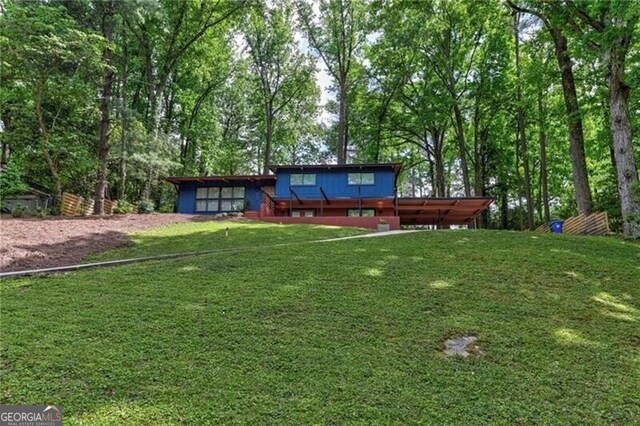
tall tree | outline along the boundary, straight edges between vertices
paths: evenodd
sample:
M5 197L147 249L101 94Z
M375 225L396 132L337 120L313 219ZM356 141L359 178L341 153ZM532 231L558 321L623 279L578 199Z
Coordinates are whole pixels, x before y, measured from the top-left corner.
M580 214L590 214L592 210L592 199L587 167L584 140L583 122L579 104L573 69L573 61L569 52L567 35L565 35L566 21L563 17L564 13L558 0L546 3L530 1L522 4L507 0L508 3L514 10L536 16L541 20L551 36L554 44L554 51L560 72L567 116L570 158L572 163L572 172L577 208Z
M516 107L519 147L523 168L523 189L526 202L527 216L527 226L530 231L535 229L533 202L531 187L531 182L529 158L528 153L528 146L525 128L525 112L523 103L521 69L520 40L520 12L514 13L515 54L516 86Z
M73 134L68 133L70 129L61 129L65 121L71 123L86 107L87 95L94 88L90 83L98 68L100 52L104 44L102 37L89 31L83 31L63 8L27 2L24 6L11 4L4 11L2 27L2 58L9 66L3 71L5 82L26 88L31 97L31 105L38 131L36 148L43 156L53 182L54 193L60 198L63 188L63 169L69 167L67 154L72 151L70 142L74 139Z
M355 63L358 59L361 47L365 40L366 10L363 0L320 0L319 5L320 16L317 18L313 10L313 3L308 1L297 1L297 9L302 28L308 39L310 46L318 53L337 86L338 114L336 154L338 164L345 164L347 160L347 154L349 142L348 130L349 118L349 92L356 82L355 73Z
M600 54L606 69L604 74L609 94L610 125L618 180L618 189L622 211L624 236L631 238L640 238L640 192L637 165L634 152L632 130L629 109L629 101L632 89L626 70L627 57L640 19L640 5L636 2L619 1L603 2L571 1L565 0L566 9L577 25L571 26L583 35L587 45Z
M478 49L482 42L486 27L486 13L488 9L486 5L474 5L462 2L445 2L431 1L424 4L416 3L415 7L420 9L424 17L424 31L428 42L424 45L423 53L446 89L446 96L452 107L454 128L458 145L460 167L465 196L472 196L472 189L468 163L468 146L465 129L465 118L462 104L472 78L471 74Z
M100 106L101 115L100 132L97 156L99 166L96 183L94 201L94 214L104 215L104 203L107 184L107 170L110 146L112 96L114 77L113 54L113 48L112 44L115 24L114 17L116 4L116 0L107 0L105 3L99 2L97 5L103 8L101 22L102 34L107 44L104 47L102 58L104 70Z
M290 23L293 19L293 8L289 3L283 2L272 8L265 5L260 5L253 8L249 15L244 29L244 33L252 61L252 69L257 77L260 97L263 113L264 141L262 167L262 173L267 175L271 161L273 146L273 138L278 122L282 118L286 108L291 104L308 97L310 87L316 83L310 79L315 73L309 57L300 53L294 39Z

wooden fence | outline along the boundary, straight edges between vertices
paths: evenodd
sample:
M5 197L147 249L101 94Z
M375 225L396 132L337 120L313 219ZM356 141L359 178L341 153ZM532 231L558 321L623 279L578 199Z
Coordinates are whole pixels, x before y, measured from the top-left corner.
M88 215L93 213L94 203L93 199L85 199L79 196L67 193L62 193L61 210L63 215L67 216ZM105 199L104 202L104 214L112 214L114 209L117 205L117 201L113 201Z
M579 235L606 235L610 233L607 211L588 215L580 215L568 218L564 221L563 228L563 233ZM550 232L550 229L548 225L542 225L535 230L541 232Z

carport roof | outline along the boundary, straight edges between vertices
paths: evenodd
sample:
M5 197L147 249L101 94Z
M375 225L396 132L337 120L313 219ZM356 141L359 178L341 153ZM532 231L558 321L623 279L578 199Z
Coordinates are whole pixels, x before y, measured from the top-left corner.
M493 200L489 197L457 197L453 198L398 198L397 202L398 214L400 217L401 224L410 225L463 225L467 224L489 207Z

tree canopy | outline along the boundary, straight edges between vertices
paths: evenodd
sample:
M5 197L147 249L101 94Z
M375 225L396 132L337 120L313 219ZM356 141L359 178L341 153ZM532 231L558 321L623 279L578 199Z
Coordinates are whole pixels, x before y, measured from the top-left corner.
M639 140L634 137L640 125L640 43L638 35L640 8L637 2L570 0L445 1L313 0L260 1L256 0L7 0L0 7L0 131L3 195L33 185L58 195L65 191L101 199L152 200L161 210L172 211L176 191L162 180L164 176L267 173L269 163L400 162L405 166L398 182L401 196L493 196L496 206L478 221L478 226L511 229L533 228L556 217L607 210L616 228L630 237L640 237Z

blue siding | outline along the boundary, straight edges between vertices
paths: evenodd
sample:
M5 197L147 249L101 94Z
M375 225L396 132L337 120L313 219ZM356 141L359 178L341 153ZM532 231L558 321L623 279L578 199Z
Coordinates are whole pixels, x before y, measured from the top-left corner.
M358 198L358 185L348 185L348 173L375 173L375 185L360 185L362 198L381 198L394 196L394 173L391 168L369 167L360 170L352 168L342 169L338 167L330 169L315 169L306 167L302 170L296 168L288 169L278 169L275 191L275 197L290 197L290 174L307 173L316 173L316 186L292 186L293 190L302 198L317 199L321 197L320 186L329 198Z
M207 183L185 182L181 182L179 186L178 202L177 213L196 213L196 188L201 187L232 187L245 186L245 199L248 203L245 210L259 210L262 199L262 193L258 184L251 182L220 183L218 182ZM205 214L214 214L218 212L197 212Z

